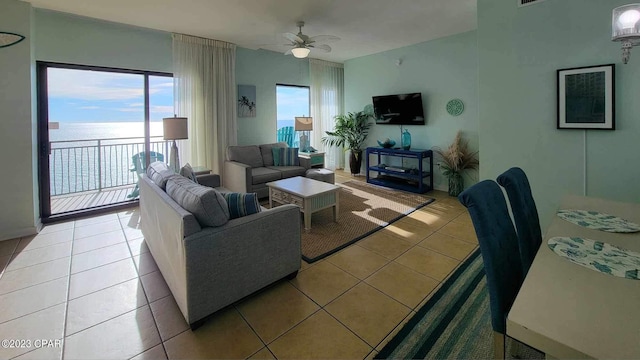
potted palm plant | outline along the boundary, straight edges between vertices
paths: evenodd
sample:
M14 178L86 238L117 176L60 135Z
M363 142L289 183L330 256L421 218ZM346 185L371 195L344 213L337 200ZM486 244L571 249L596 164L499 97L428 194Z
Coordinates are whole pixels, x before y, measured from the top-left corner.
M463 140L460 131L458 131L454 140L450 146L445 151L435 146L432 150L438 155L442 162L440 166L443 171L442 172L448 179L449 188L448 192L450 196L457 196L464 190L464 180L462 176L466 170L477 170L479 166L478 151L470 151L467 140Z
M356 113L349 112L347 115L339 115L335 117L335 126L333 131L326 131L327 136L322 138L322 143L329 146L343 147L350 152L349 162L351 174L359 174L362 162L362 152L368 132L373 123L369 121L372 116L361 111Z

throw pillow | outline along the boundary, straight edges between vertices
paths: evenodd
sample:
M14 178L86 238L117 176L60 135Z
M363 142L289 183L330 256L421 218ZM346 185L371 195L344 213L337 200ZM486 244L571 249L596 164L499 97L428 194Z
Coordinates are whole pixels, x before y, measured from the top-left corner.
M198 184L197 178L193 169L189 163L186 163L180 170L180 175L181 175L191 180L197 184Z
M177 175L173 170L169 169L166 163L159 161L157 161L150 164L147 169L147 176L158 186L162 189L166 191L166 186L168 179L177 176Z
M178 204L184 209L193 214L201 226L210 226L214 227L223 225L227 223L229 219L229 210L223 195L214 189L197 184L186 178L177 175L168 180L167 185L167 194Z
M281 161L281 156L282 150L285 148L276 147L274 147L271 149L273 158L274 166L282 166L280 165Z
M257 213L261 211L261 208L259 204L257 194L255 193L222 193L227 203L230 215L230 219L233 219Z
M300 166L298 154L299 148L282 148L280 154L280 162L279 166Z

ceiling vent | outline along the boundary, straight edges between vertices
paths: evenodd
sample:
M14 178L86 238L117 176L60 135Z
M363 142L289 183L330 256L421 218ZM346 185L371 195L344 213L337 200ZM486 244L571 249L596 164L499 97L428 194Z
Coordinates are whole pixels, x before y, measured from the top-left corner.
M518 7L522 7L537 4L542 2L546 0L517 0L518 2Z

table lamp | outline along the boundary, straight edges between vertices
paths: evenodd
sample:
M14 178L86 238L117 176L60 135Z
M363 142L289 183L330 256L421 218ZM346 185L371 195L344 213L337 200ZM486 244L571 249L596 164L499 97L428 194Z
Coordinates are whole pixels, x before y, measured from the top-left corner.
M295 117L294 130L297 131L302 131L303 133L300 137L300 151L305 152L309 152L310 148L309 139L309 135L304 133L312 130L313 130L313 117Z
M180 168L179 158L177 145L175 140L188 139L188 134L187 117L178 117L175 114L174 117L163 118L163 136L164 140L173 140L170 155L169 167L177 173L179 172Z

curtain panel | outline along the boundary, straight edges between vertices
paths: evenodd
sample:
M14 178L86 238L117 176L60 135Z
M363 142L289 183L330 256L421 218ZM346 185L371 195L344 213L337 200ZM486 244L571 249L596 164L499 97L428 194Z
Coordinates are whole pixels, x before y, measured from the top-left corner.
M174 98L176 115L188 117L188 140L183 141L189 145L181 147L181 159L194 165L205 166L217 174L222 174L227 145L237 145L236 93L235 68L236 45L221 41L180 34L172 34L173 42L174 86Z
M344 113L344 69L342 64L314 59L309 59L310 66L311 94L311 115L313 118L313 144L318 146L319 150L325 152L325 167L332 169L340 168L344 168L344 161L345 157L343 148L332 147L326 146L321 143L321 138L326 136L325 131L330 131L334 130L335 122L334 117Z

